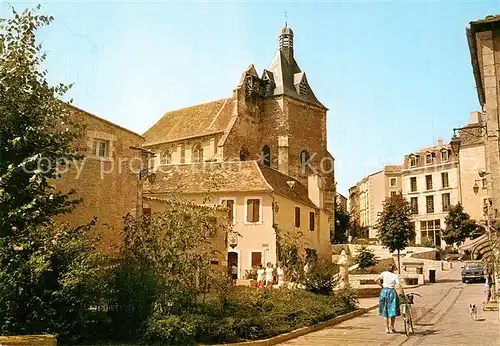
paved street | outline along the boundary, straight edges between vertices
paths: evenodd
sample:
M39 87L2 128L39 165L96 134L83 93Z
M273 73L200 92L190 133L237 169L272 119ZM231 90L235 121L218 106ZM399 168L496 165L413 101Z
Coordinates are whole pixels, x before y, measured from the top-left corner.
M387 335L385 332L383 319L378 316L378 310L374 310L361 316L326 329L283 343L282 345L383 345L391 346L402 345L500 345L500 324L498 320L498 312L482 312L483 284L462 284L460 278L460 263L454 263L454 268L444 273L438 278L438 282L413 289L408 291L420 294L423 298L415 297L414 315L417 321L415 328L415 334L407 338L404 334L404 329L401 318L397 319L396 328L400 333ZM478 316L479 321L470 321L468 303L475 303L479 308Z

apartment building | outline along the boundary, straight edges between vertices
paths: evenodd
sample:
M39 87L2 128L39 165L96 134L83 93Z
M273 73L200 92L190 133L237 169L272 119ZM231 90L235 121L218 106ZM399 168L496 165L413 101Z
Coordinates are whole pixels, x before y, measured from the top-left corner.
M382 211L384 201L386 197L393 195L402 190L402 179L401 177L402 167L397 165L385 166L383 170L374 173L368 176L349 189L349 197L351 209L350 215L351 217L351 222L356 224L360 228L359 236L363 238L375 239L377 235L376 225L378 220L379 215Z
M445 243L441 239L441 229L445 227L445 218L451 205L457 204L460 200L459 167L458 158L454 156L448 143L439 140L436 145L424 148L418 151L405 156L402 172L403 186L403 196L410 202L412 213L412 219L415 225L416 235L416 243L445 247Z

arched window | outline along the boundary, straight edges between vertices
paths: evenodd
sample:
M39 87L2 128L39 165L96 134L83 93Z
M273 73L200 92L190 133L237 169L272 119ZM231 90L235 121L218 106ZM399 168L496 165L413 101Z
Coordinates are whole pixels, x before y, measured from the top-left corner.
M264 145L263 149L262 147L262 152L261 163L265 165L270 167L271 159L271 153L270 149L268 145Z
M163 164L171 164L172 162L172 157L169 151L167 150L165 150L161 153L160 158L160 163Z
M240 156L240 161L246 161L248 158L248 152L246 148L242 147L240 149L239 158Z
M196 144L193 148L192 155L192 163L199 163L203 162L203 149L200 144Z
M300 154L300 166L302 171L304 171L306 170L309 163L310 156L308 152L305 150L303 150Z

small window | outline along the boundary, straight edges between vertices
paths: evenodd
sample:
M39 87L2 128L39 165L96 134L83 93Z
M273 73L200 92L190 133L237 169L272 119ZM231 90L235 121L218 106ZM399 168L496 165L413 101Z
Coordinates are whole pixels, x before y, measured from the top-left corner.
M411 156L410 159L410 166L413 167L417 166L418 162L418 157L416 156Z
M172 157L169 151L167 150L166 150L161 153L161 164L171 164L172 162Z
M259 222L260 220L260 199L248 199L247 202L247 222L253 222L251 223Z
M444 193L446 194L442 194L442 210L443 212L447 212L449 210L450 206L450 193Z
M295 207L295 226L296 228L300 228L300 209L299 207Z
M417 190L417 179L416 177L412 177L410 178L411 188L411 192L416 192Z
M243 147L241 148L240 149L240 154L239 152L240 161L246 161L248 158L248 151Z
M397 179L395 178L390 178L390 187L396 187L397 183Z
M309 164L309 160L310 158L309 153L305 150L303 150L300 155L300 163L301 169L304 173L305 172Z
M432 190L433 187L432 182L432 175L426 175L426 189L428 190Z
M300 82L299 88L299 92L301 96L306 96L308 91L307 85L304 79Z
M192 162L195 163L202 163L203 161L203 149L200 144L196 144L193 148L192 155Z
M441 161L443 162L447 162L449 158L449 155L448 150L443 150L441 153Z
M396 191L392 191L390 192L391 196L391 197L395 197L397 194L397 192Z
M418 197L412 197L410 201L411 207L411 213L414 214L418 214Z
M487 181L484 177L482 180L482 188L485 189L487 188Z
M426 207L427 213L434 213L434 200L433 196L426 196Z
M310 212L309 215L309 229L310 231L314 231L315 229L315 214L314 212Z
M227 211L228 213L228 221L232 224L234 224L235 219L234 217L235 201L231 199L226 199L228 200L222 200L222 205L228 209Z
M270 167L271 159L271 153L270 149L268 145L265 145L262 149L262 155L261 160L262 164L267 166Z
M253 267L257 267L262 264L262 252L252 252L251 255L251 266Z
M92 154L96 156L103 157L108 157L109 155L109 143L108 141L100 140L95 139L94 141L93 139L93 145Z
M431 153L427 153L426 156L426 164L432 164L433 162L433 158Z
M441 172L442 184L442 188L446 188L449 187L448 173L447 172L443 172L442 174Z

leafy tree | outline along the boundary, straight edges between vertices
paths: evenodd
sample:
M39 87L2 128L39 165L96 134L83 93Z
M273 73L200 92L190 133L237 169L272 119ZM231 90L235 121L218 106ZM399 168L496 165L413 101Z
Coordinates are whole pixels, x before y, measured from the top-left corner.
M464 212L463 207L459 202L458 204L450 207L448 214L445 219L445 229L441 232L443 240L448 244L454 244L459 245L466 239L472 236L478 227L475 221L471 219L468 213Z
M354 261L355 264L356 262L361 269L365 269L373 266L377 263L377 259L373 250L369 248L365 245L362 245L356 249L356 255Z
M59 99L68 91L69 86L61 84L52 87L46 80L47 71L40 69L46 57L40 45L36 43L35 34L37 29L50 23L54 18L37 14L36 11L26 10L19 14L12 8L13 17L0 20L0 237L15 236L13 228L22 229L32 224L45 225L53 216L70 211L76 201L69 200L67 195L56 192L49 184L49 180L57 176L60 167L75 159L82 158L74 144L82 135L82 128L72 122L68 108Z
M52 87L46 80L47 71L40 68L46 57L35 37L36 30L52 22L52 17L37 14L37 10L25 10L21 14L12 9L12 18L0 20L0 332L4 334L57 333L64 338L84 334L94 299L100 286L92 279L100 270L93 254L94 243L91 238L84 238L84 233L88 232L90 225L73 229L65 225L55 226L51 219L56 215L71 211L78 201L70 199L70 195L57 192L50 186L50 180L58 175L58 168L73 160L81 159L76 143L82 137L82 128L72 123L66 105L59 100L70 87L62 84Z
M401 266L400 259L400 251L407 247L409 244L411 239L415 237L415 229L410 219L411 213L411 208L409 203L400 193L393 196L387 197L383 203L383 210L378 220L377 225L378 232L377 236L382 245L388 248L391 253L397 250L399 271Z
M335 209L335 221L334 230L331 234L331 244L343 244L347 243L350 226L349 221L349 214L342 209L339 204L336 204Z

